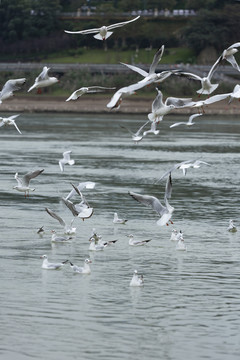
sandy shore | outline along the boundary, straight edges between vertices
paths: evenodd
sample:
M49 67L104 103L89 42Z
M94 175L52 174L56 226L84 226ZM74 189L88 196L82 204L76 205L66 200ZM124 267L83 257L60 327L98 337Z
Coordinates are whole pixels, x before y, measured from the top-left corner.
M20 112L55 112L78 113L108 113L113 112L131 114L148 114L151 110L152 99L144 97L131 96L123 101L119 110L109 110L106 106L109 100L109 97L101 97L85 96L75 101L66 102L64 97L49 97L40 95L38 96L30 96L26 97L20 96L16 96L3 102L0 106L2 112L9 112L13 113ZM228 106L227 101L221 101L205 107L205 113L211 115L225 114L228 115L240 115L240 103L237 101ZM191 109L177 109L171 113L180 114L189 114L195 112Z

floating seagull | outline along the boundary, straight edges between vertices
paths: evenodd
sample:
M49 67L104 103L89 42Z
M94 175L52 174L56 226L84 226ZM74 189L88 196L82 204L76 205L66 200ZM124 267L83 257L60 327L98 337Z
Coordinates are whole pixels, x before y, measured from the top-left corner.
M187 107L190 102L191 104L192 100L191 98L182 98L168 97L163 103L163 95L161 91L157 88L156 89L158 93L152 104L152 112L148 114L148 118L150 121L157 122L162 121L164 115L165 115L172 111L173 109Z
M70 159L70 154L73 152L71 150L63 152L63 158L59 160L60 171L61 169L62 173L64 171L64 167L66 164L73 165L75 164L75 160Z
M60 243L63 242L67 242L72 239L71 237L65 238L67 237L59 236L57 235L55 230L50 231L52 232L51 242L52 240L52 242L56 242Z
M164 201L165 205L164 207L161 203L156 197L147 195L143 195L132 192L129 192L130 197L131 196L137 201L141 203L146 206L152 207L152 209L158 213L160 217L161 218L157 221L157 225L161 226L163 225L167 225L168 227L168 222L172 223L171 219L174 209L169 203L167 199L171 197L172 186L171 175L171 173L170 173L167 180L165 190Z
M156 128L157 126L157 122L151 122L151 128L148 130L143 132L143 136L145 136L150 133L153 133L154 135L158 135L160 131L161 130L157 130Z
M25 194L25 198L28 194L29 197L29 191L35 191L35 188L30 188L29 185L30 181L34 178L41 174L44 170L45 169L40 169L42 170L36 170L32 172L29 172L26 174L21 178L19 178L18 173L15 174L15 178L18 184L18 185L12 188L18 191L26 193Z
M231 219L230 218L229 223L227 230L230 232L237 232L237 227L235 225L233 220Z
M173 228L170 239L172 241L178 241L177 234L178 236L178 232L175 228L174 230Z
M191 126L195 124L193 121L194 118L202 115L202 113L198 114L193 114L189 117L188 122L178 122L171 125L170 128L171 128L181 125Z
M103 249L107 246L102 243L98 243L94 237L91 237L89 240L90 244L89 249L91 251L100 251L105 250Z
M65 204L69 209L75 217L79 217L83 220L91 217L93 213L93 207L92 209L83 195L78 189L77 187L72 184L73 187L77 193L78 194L81 196L81 202L78 204L73 204L71 201L64 198L62 198L62 199Z
M138 274L137 270L135 270L132 278L130 282L130 286L143 286L143 281L144 283L143 276L143 275L138 276Z
M96 184L95 182L88 181L86 182L82 182L78 184L80 185L76 186L79 191L81 192L84 188L89 189L94 189ZM73 197L73 196L77 194L77 193L74 188L69 192L69 193L65 199L68 200Z
M13 115L9 117L0 117L0 127L4 126L11 125L15 126L16 130L21 134L22 134L17 125L16 126L15 118L16 118L21 114L16 114L18 115Z
M48 262L48 258L47 255L41 255L43 256L39 257L43 259L42 268L45 269L51 270L55 270L59 269L63 266L69 261L67 260L61 263L52 263Z
M127 219L123 219L119 218L117 213L115 211L114 216L113 223L116 224L125 224L128 220Z
M89 264L93 262L89 259L85 259L84 264L84 266L82 267L78 267L80 266L75 265L71 262L70 261L70 265L74 272L77 273L86 274L90 274L91 272L91 270Z
M75 234L76 232L76 228L72 227L72 225L74 220L73 218L71 222L69 227L64 220L61 217L51 210L47 208L45 208L46 212L52 217L57 220L60 224L60 225L64 227L64 230L65 234L70 235Z
M220 56L213 65L210 70L206 77L202 77L193 73L185 72L177 72L176 75L185 76L190 79L196 80L201 82L201 86L202 86L199 90L195 91L199 94L199 96L202 94L206 94L208 95L215 91L219 84L212 84L211 81L213 74L220 62L222 58L222 56Z
M238 49L236 48L240 47L240 42L232 44L230 47L229 47L223 51L222 55L222 59L228 61L233 67L234 68L238 71L240 71L239 65L238 64L234 56L232 56L238 52Z
M3 87L0 93L0 103L1 105L2 101L8 99L8 98L13 96L13 92L21 89L20 85L22 85L26 82L26 78L21 78L19 79L12 79L7 81Z
M121 127L125 129L131 134L132 138L132 139L135 143L136 144L143 139L143 130L145 126L150 122L148 121L145 123L138 129L136 133L133 132L126 127L122 125L120 125Z
M135 235L132 234L128 235L129 239L129 245L134 246L141 246L146 244L151 241L151 239L143 240L136 240L135 241L134 236Z
M99 27L101 28L96 28L78 31L71 31L63 30L67 33L72 34L84 34L82 35L96 33L93 37L98 40L105 40L110 36L111 36L113 32L109 31L110 30L120 27L135 21L141 16L137 16L137 17L131 20L123 22L117 23L111 25L105 26Z
M28 92L29 92L36 88L37 89L39 89L38 93L42 92L40 90L40 88L49 86L54 84L58 82L59 80L55 77L49 77L48 73L50 69L46 66L44 66L42 72L38 75L40 76L36 77L35 82L28 90Z
M76 100L81 96L86 93L93 93L104 92L106 90L113 90L117 88L115 87L109 88L107 87L96 86L92 86L88 87L83 87L73 92L65 101Z

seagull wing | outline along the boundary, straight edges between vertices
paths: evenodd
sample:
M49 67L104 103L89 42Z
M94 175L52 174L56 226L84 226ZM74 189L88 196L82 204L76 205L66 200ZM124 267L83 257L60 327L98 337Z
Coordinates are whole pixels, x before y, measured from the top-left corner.
M217 102L225 99L231 95L231 93L226 93L224 94L220 94L212 96L203 101L204 102L204 106L205 105Z
M21 134L22 134L20 130L16 124L17 123L13 120L11 120L11 124L13 124L18 132Z
M78 31L70 31L64 30L65 33L74 34L85 34L98 33L100 30L100 28L92 28L94 29L90 29Z
M128 21L117 23L107 26L107 30L111 30L115 28L121 27L129 23L136 21L140 16L138 16L133 19Z
M156 89L158 93L156 97L152 103L152 112L156 112L157 110L163 106L164 106L163 101L163 95L161 91L157 88Z
M153 196L143 195L132 192L129 192L129 195L134 199L144 205L150 207L160 215L164 214L165 208L157 198Z
M189 117L188 124L192 124L193 119L197 117L202 115L202 113L195 113L197 114L193 114Z
M184 122L178 122L176 123L175 123L171 125L170 124L170 128L172 128L176 127L180 125L185 125L188 123Z
M42 71L35 80L35 82L37 82L48 79L49 78L48 73L48 71L51 69L46 66L44 66Z
M2 92L1 90L1 95L3 95L5 93L11 92L13 91L20 90L20 85L22 85L26 82L26 78L22 78L18 79L12 79L7 81L3 87Z
M30 172L24 175L22 179L23 185L24 185L28 186L31 179L35 178L36 177L41 174L44 170L45 169L40 169L42 170L36 170L32 172Z
M18 173L16 173L15 176L16 181L17 181L19 187L20 185L20 188L23 184L22 179L19 178Z
M70 201L65 199L65 198L62 197L62 200L64 203L72 213L74 217L77 217L79 213L76 209L74 204Z
M57 214L51 210L47 208L45 208L46 212L60 223L60 225L61 225L65 227L66 225L65 221L59 216Z
M154 74L157 66L162 57L164 50L164 45L161 45L163 46L159 49L158 50L155 54L151 65L149 71L149 75L152 74Z
M190 106L188 105L192 102L192 98L180 98L172 97L168 97L165 102L166 105L173 105L177 108L185 107Z
M79 97L84 94L84 90L83 92L82 88L81 88L77 90L72 93L66 100L67 101L73 100L77 100L78 98Z
M210 81L211 79L211 78L214 72L221 61L222 59L222 54L216 61L211 68L209 72L207 77L208 77Z
M128 64L121 62L120 63L126 66L132 70L136 72L137 72L144 77L148 76L148 73L144 70L138 67Z

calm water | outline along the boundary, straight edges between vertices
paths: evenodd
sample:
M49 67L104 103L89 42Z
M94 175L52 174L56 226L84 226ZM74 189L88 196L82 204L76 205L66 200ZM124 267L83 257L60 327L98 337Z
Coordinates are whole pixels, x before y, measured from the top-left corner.
M133 143L128 132L119 127L121 123L135 131L147 119L142 116L125 116L117 114L93 116L57 114L22 114L17 121L23 135L19 135L13 127L1 128L1 170L0 174L1 238L0 252L1 288L0 294L1 312L0 359L74 359L101 360L194 359L239 359L240 346L240 225L239 217L240 179L240 122L240 118L203 116L196 119L196 125L190 128L183 127L168 129L173 122L188 120L183 116L166 116L161 125L161 131L158 136L150 135L137 145ZM69 222L73 216L60 199L71 190L70 182L76 183L87 180L96 182L96 189L83 191L87 199L94 208L94 216L83 222L76 218L77 233L71 242L66 244L52 244L50 230L55 229L61 235L62 230L59 224L46 213L44 208L49 207ZM162 227L156 225L158 217L153 211L134 201L128 194L130 190L156 196L163 200L165 182L155 185L155 180L177 162L200 157L213 165L189 170L185 178L178 169L173 173L173 191L170 203L175 209L173 216L174 225ZM92 274L83 276L74 274L68 264L60 271L49 271L41 269L41 254L48 254L50 261L57 262L68 259L81 267L86 256L92 259ZM11 189L15 184L14 174L18 171L20 175L38 168L45 168L44 173L32 181L35 190L27 200L23 194ZM101 252L90 253L88 240L93 227L106 240L118 239L117 243ZM176 244L169 240L173 227L183 231L188 252L178 252L175 248ZM74 166L66 166L64 173L60 173L58 163L63 151L70 149L76 162ZM140 239L153 239L147 246L135 248L129 247L127 236L130 232ZM144 275L145 283L144 288L130 288L129 283L135 269ZM129 220L126 225L113 225L112 220L114 211ZM236 219L239 229L238 233L228 233L226 229L230 218ZM45 235L41 239L35 231L44 224Z

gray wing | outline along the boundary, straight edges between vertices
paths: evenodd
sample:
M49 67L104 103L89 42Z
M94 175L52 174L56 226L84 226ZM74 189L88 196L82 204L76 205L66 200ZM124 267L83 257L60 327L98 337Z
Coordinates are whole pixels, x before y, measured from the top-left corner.
M220 94L212 96L203 101L205 105L217 102L225 99L231 95L231 93L227 93L225 94Z
M185 107L186 106L190 106L188 105L192 102L192 98L182 98L168 97L165 102L166 105L173 105L177 108Z
M158 50L155 54L151 65L149 71L149 75L152 74L154 74L157 66L159 62L160 61L164 51L164 45L161 45L163 46L159 49Z
M143 124L138 130L136 133L136 135L140 135L143 129L150 121L149 120Z
M180 71L175 73L177 74L175 75L180 76L184 76L188 78L189 79L191 79L201 81L202 79L201 77L193 73L188 72L184 72Z
M49 78L48 73L48 71L51 69L46 66L44 66L42 71L36 79L35 81L40 82L38 81L45 80L48 78Z
M172 190L172 184L171 171L170 173L167 180L165 190L165 196L168 200L169 199L171 198Z
M210 80L214 72L221 61L222 59L222 54L216 61L211 68L208 74L208 76L209 80Z
M121 27L129 23L136 21L140 16L137 16L137 17L131 20L123 22L117 23L107 26L107 30L111 30L115 28Z
M62 200L64 203L72 213L73 215L73 216L77 217L79 213L76 209L74 205L71 201L67 200L66 199L62 197Z
M164 105L162 99L163 99L163 95L161 91L157 88L156 89L158 93L158 94L154 100L152 104L152 112L154 112L158 110L158 109Z
M136 72L137 72L144 77L148 76L148 73L144 70L140 68L133 65L128 64L121 62L120 63L126 66L132 70Z
M28 186L31 179L35 178L36 177L41 174L44 170L45 169L40 169L42 170L38 170L31 172L30 172L24 175L22 178L23 185L24 185Z
M187 160L176 164L169 170L164 173L156 182L157 183L159 182L164 178L175 170L179 168L180 166L191 162L193 160Z
M157 198L153 196L143 195L132 192L128 192L131 197L142 204L149 207L153 207L151 208L156 211L159 215L162 215L164 213L165 209L165 208Z
M66 224L64 220L59 216L51 210L47 208L45 208L46 212L51 216L57 220L60 224L60 225L65 226L66 226Z
M92 28L94 29L90 29L79 31L70 31L64 30L65 33L74 34L85 34L98 33L100 30L100 28Z
M15 90L20 90L20 85L22 85L26 82L26 78L19 78L21 79L16 79L8 80L3 87L3 88L1 92L3 94L4 92L8 93L7 92L17 91Z

